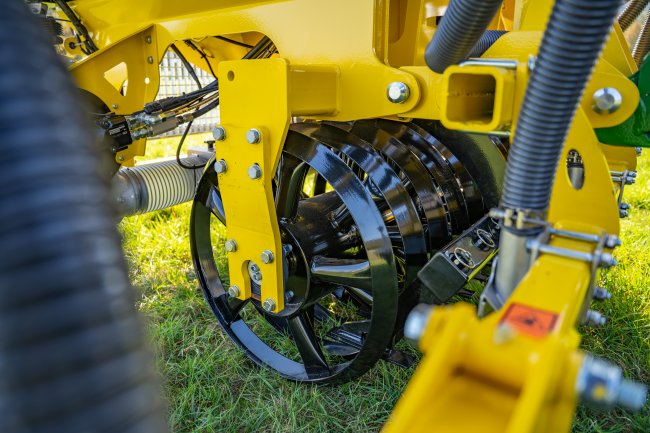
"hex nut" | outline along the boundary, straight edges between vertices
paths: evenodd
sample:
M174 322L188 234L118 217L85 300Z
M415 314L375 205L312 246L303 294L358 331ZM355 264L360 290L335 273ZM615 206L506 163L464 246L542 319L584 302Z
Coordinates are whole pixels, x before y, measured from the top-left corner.
M231 239L230 239L226 241L224 245L225 250L230 253L235 252L237 249L237 244L235 240Z
M221 141L225 140L226 136L226 132L224 128L220 126L218 126L213 129L212 133L215 140L220 141Z
M228 292L229 297L234 298L236 298L240 296L241 292L239 287L235 285L229 287Z
M275 310L276 309L276 305L273 299L269 298L265 300L263 304L263 309L268 312L271 312Z
M217 174L222 174L226 172L227 170L227 164L225 160L221 159L220 160L214 162L214 169Z
M269 250L266 250L261 253L261 259L263 263L268 264L272 263L274 260L274 256L273 252Z
M259 179L262 177L262 171L261 167L257 164L254 164L248 168L248 175L250 179L254 180Z

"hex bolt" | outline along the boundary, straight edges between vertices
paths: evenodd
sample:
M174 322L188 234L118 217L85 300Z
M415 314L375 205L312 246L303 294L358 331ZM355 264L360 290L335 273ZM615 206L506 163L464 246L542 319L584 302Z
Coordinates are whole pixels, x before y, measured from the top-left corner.
M404 336L408 339L414 341L418 341L423 334L431 314L433 313L434 307L426 304L419 304L410 312L405 323L404 330Z
M248 174L249 178L253 180L260 179L262 176L262 171L261 167L257 164L254 164L248 168Z
M154 62L154 58L151 56L150 55L147 59L147 61L149 64L153 64Z
M601 359L596 358L590 355L586 355L578 374L575 387L577 393L581 400L587 403L604 408L610 408L618 406L634 411L639 411L645 404L647 396L647 386L627 379L623 377L621 368Z
M213 129L212 133L215 140L220 141L221 141L225 140L226 136L226 132L224 128L220 126L218 126Z
M227 164L225 160L223 159L214 162L214 169L217 174L222 174L226 172L227 170Z
M606 321L606 317L599 312L595 310L588 310L586 315L585 324L592 327L596 327L605 325Z
M145 37L145 41L147 44L151 44L152 42L152 37L148 35L148 36Z
M285 298L287 301L291 301L294 297L295 295L293 291L287 291L285 294Z
M248 130L246 134L246 141L250 144L258 144L261 140L261 132L257 129L253 128L249 130Z
M228 294L230 298L236 298L240 296L241 292L239 287L235 285L231 286L230 286L228 290Z
M608 248L612 248L618 247L622 245L622 240L616 236L614 235L608 235L605 243Z
M112 108L114 109L118 109L119 107L119 105L117 104L112 104Z
M596 287L593 294L593 298L598 301L603 301L611 299L612 295L609 291L604 288L600 287Z
M264 301L263 305L263 309L268 312L271 312L275 310L276 308L276 304L274 300L270 298L268 298Z
M410 94L410 90L407 84L400 82L393 82L388 85L387 91L387 96L390 102L398 104L403 103L409 98Z
M235 240L234 239L230 239L226 241L224 245L225 250L230 253L235 252L237 249L237 244Z
M622 104L623 99L621 93L617 89L609 87L601 88L595 91L592 98L593 104L592 108L596 113L603 114L610 114L618 110Z
M619 209L619 217L621 218L625 218L629 217L629 213L628 211L623 209Z
M272 263L274 260L274 256L273 252L269 250L266 250L261 253L261 259L263 263L268 264Z

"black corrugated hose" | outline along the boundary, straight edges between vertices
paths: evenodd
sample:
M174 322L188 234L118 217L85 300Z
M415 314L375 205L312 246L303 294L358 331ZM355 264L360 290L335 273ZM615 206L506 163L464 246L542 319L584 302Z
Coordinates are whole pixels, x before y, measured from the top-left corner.
M502 203L506 208L531 210L545 212L548 208L554 177L563 145L585 87L610 31L621 3L619 0L557 0L554 5L548 25L545 31L533 72L527 88L517 126L513 144L509 152Z
M471 51L467 57L470 58L475 58L480 57L502 36L507 33L507 31L495 30L488 30L484 32L484 33L476 44Z
M157 378L151 367L151 356L143 344L143 334L137 316L115 225L115 211L109 206L108 179L100 179L100 159L85 124L85 117L68 73L22 0L4 1L0 22L0 181L0 432L5 433L158 433L167 431Z
M466 59L483 34L499 8L503 0L452 0L443 16L437 29L425 52L425 60L430 69L437 73L441 73L449 66Z

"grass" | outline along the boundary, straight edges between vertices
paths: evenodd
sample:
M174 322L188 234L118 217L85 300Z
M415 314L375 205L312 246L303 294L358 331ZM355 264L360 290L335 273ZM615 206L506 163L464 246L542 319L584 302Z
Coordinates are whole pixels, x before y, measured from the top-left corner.
M170 429L175 432L360 432L377 432L386 420L413 371L382 362L359 380L337 387L299 385L285 381L253 364L222 332L198 289L189 251L188 229L190 205L184 204L160 212L128 218L120 224L132 282L139 292L138 308L145 316L168 401ZM603 285L613 293L613 299L597 306L610 320L600 329L582 328L584 349L611 360L624 368L626 376L650 383L650 230L650 157L641 158L639 182L626 190L626 201L632 205L631 217L623 221L624 245L615 252L620 264L613 270L601 276ZM647 405L639 414L632 414L619 410L603 412L584 407L579 407L573 428L573 432L650 432L650 409ZM177 139L164 139L152 146L152 158L173 154ZM191 137L195 142L203 137Z

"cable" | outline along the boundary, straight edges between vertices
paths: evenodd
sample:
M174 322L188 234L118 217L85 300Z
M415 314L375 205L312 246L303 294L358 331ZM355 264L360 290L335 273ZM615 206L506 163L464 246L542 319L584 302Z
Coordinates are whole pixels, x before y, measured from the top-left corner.
M184 42L190 47L198 52L200 56L204 59L212 75L215 79L216 81L217 77L207 56L207 54L196 45L195 45L193 41L189 40L185 40Z
M189 62L186 58L181 52L175 45L176 44L171 44L171 49L179 58L190 75L196 83L199 89L204 89L199 79L193 66Z
M81 34L84 38L84 43L86 46L87 50L90 54L99 50L90 36L87 29L82 23L79 18L75 13L65 1L66 0L54 0L57 5L64 13L69 19L79 34Z
M222 36L215 36L215 38L232 44L251 49L253 48L253 46L245 43L241 42Z
M193 121L190 121L187 125L179 143L177 147L176 154L176 161L178 165L184 169L191 170L196 170L194 169L205 167L206 163L201 164L194 166L190 166L183 164L180 158L180 154L182 147L189 132L191 128Z

